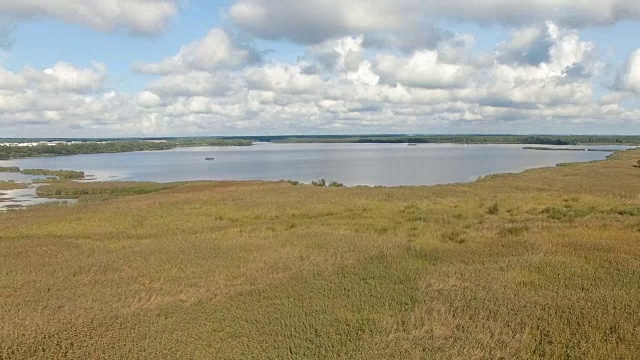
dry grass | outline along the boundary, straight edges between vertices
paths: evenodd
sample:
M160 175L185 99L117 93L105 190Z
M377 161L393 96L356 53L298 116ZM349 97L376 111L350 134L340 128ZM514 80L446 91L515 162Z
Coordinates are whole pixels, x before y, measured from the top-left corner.
M12 181L0 181L0 190L10 190L23 189L27 188L27 185L21 183L17 183Z
M529 171L521 174L493 176L473 184L404 188L324 188L283 183L233 182L178 184L161 192L77 204L71 207L37 208L0 215L0 358L48 358L331 359L514 358L632 359L640 353L640 171L635 167L640 151L627 151L603 162ZM96 189L110 188L109 184L97 184Z

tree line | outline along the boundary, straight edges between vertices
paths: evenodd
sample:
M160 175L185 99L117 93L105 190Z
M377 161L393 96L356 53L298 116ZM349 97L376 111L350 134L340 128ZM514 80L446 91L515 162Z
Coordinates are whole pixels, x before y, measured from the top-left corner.
M117 153L141 151L150 151L167 150L179 147L212 146L247 146L253 143L249 140L205 139L182 139L176 140L159 142L145 141L124 141L90 142L66 143L57 144L53 145L43 144L32 146L9 146L0 144L0 159L26 158L30 157L53 156L59 156L83 154Z

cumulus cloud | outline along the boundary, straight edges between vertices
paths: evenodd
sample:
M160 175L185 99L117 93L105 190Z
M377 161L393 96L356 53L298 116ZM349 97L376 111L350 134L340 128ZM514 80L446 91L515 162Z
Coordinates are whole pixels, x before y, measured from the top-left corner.
M162 99L156 94L152 92L148 91L142 91L137 95L137 99L136 101L139 106L146 108L152 108L161 105L162 101Z
M183 73L191 71L215 71L223 69L234 69L242 67L248 64L257 63L261 61L261 56L258 51L251 47L240 44L233 39L223 29L212 29L206 36L183 47L176 55L164 59L157 63L139 63L134 65L134 70L144 73L153 74L162 74Z
M364 36L349 36L330 40L308 47L303 57L294 63L273 62L224 73L228 77L219 83L212 81L220 72L198 74L201 79L180 78L146 90L154 93L152 107L145 111L145 118L164 119L162 123L194 129L233 133L269 131L288 132L366 132L378 129L389 131L412 132L422 129L464 126L455 124L511 124L542 120L549 124L563 124L577 117L590 121L632 119L633 112L620 107L611 95L602 106L595 104L593 85L587 78L569 76L566 71L577 66L590 67L592 44L581 40L575 31L549 24L544 30L550 44L546 60L534 65L525 62L499 61L501 53L497 50L492 61L477 61L472 51L474 37L459 35L431 50L418 50L408 54L384 52L370 60L364 48ZM195 86L199 91L174 91L182 86ZM159 107L157 96L163 100ZM144 92L138 98L148 97Z
M315 62L328 73L328 76L334 75L339 79L363 84L374 85L378 83L380 77L373 72L371 62L365 59L364 36L358 36L356 37L346 37L324 41L323 43L309 47L307 53L307 57L311 62Z
M231 7L229 13L233 20L245 29L259 36L267 38L286 38L305 43L317 43L330 38L355 32L359 33L377 30L400 28L407 24L404 11L398 3L380 0L370 1L357 0L353 1L314 1L306 0L293 2L286 0L240 0Z
M380 55L376 60L375 69L385 83L392 84L400 83L412 87L437 88L446 88L465 87L474 69L464 65L444 63L439 58L438 50L424 50L418 51L409 58L400 58L396 56L387 54Z
M148 83L136 97L136 103L144 114L143 121L149 131L166 128L170 124L178 122L191 129L202 129L203 124L199 121L194 121L192 115L200 119L206 116L214 117L233 116L237 119L237 114L248 111L243 97L248 91L250 79L254 81L253 86L263 86L283 89L282 80L277 78L278 72L267 67L256 66L262 62L262 55L250 44L243 44L221 29L212 29L206 36L183 47L173 56L163 59L157 63L135 64L133 68L138 72L162 76ZM243 71L249 66L253 66L252 70Z
M177 0L103 0L97 1L75 0L22 0L18 1L12 0L0 0L0 14L15 19L54 18L69 23L83 25L102 31L110 31L122 27L135 33L148 34L158 33L164 29L169 21L177 12Z
M69 63L60 62L46 69L38 69L28 68L15 72L0 67L0 127L4 134L20 134L20 136L68 136L75 134L86 136L94 136L110 130L112 134L121 133L142 133L140 119L143 115L130 96L105 89L106 69L102 64L96 64L88 68L81 68Z
M173 74L162 77L154 81L147 86L147 90L161 96L173 97L184 96L228 96L235 90L242 86L236 77L228 73L215 73L215 74L204 72L190 72L185 74Z
M0 68L0 90L6 91L9 90L14 91L21 90L27 86L27 81L24 76L15 73L7 70L1 67Z
M640 94L640 49L633 52L629 57L624 66L621 70L618 75L617 82L617 87L623 90L635 92Z
M518 25L524 23L537 23L549 20L570 27L579 27L612 24L621 20L640 18L640 3L634 0L602 0L598 1L582 0L535 0L523 2L518 0L491 0L479 2L470 0L456 1L447 1L429 0L423 2L422 9L426 11L430 10L434 16L452 18L483 23L493 23L511 25Z
M544 37L550 43L545 46L547 54L545 59L541 61L529 62L510 61L504 62L504 43L498 46L497 61L484 81L485 85L481 89L480 104L503 108L534 108L555 107L571 104L585 105L593 101L593 85L585 76L570 76L569 72L579 67L584 72L596 73L600 65L591 55L595 47L591 42L581 41L576 31L562 29L548 22ZM535 36L521 36L523 48L532 43L531 39L541 38L541 35L535 34ZM513 37L508 47L515 48L512 44L520 37L516 35L528 33L529 29L524 29Z
M499 59L503 62L530 65L537 65L550 60L550 51L553 44L546 27L537 26L539 27L530 27L514 30L511 35L511 39L507 42L503 43L498 46Z
M329 39L364 33L366 47L383 48L397 48L409 51L416 48L434 47L439 41L447 37L448 33L435 27L431 20L427 20L419 13L414 12L416 5L412 0L392 1L377 0L359 0L340 2L334 0L322 1L305 0L294 2L283 0L266 1L262 0L239 0L231 7L229 12L232 19L242 28L259 37L271 39L286 39L305 44L317 44Z
M422 48L434 48L441 42L450 39L455 35L447 31L438 28L432 24L409 24L409 26L403 27L390 31L381 31L381 30L366 32L365 46L369 48L390 49L399 49L405 52L410 52L415 49Z
M299 5L280 1L241 0L235 4L249 7L231 9L231 16L257 19L254 30L271 21L272 10L283 11L282 22L264 30L267 37L287 37L306 44L294 61L263 58L253 45L239 42L231 32L215 29L156 63L136 64L133 68L139 72L156 75L135 94L127 94L111 89L107 69L98 63L83 68L62 61L44 69L27 68L15 72L0 66L0 127L9 134L29 135L18 129L38 129L48 136L58 134L145 135L352 132L398 132L407 133L454 130L485 132L508 128L510 133L535 129L574 129L578 126L588 126L633 123L640 117L640 110L628 109L621 104L640 91L640 50L634 52L618 75L618 89L609 92L602 86L607 80L596 44L580 38L580 30L551 21L524 24L508 28L508 38L491 48L476 49L476 40L472 34L440 32L436 40L427 40L430 35L410 37L417 29L432 28L423 11L427 5L440 12L453 5L410 0L391 1L313 2L310 14L295 13L298 6L305 6L306 0ZM328 30L315 33L293 33L298 29L311 29L327 22ZM389 15L382 21L361 20L359 16L383 16ZM342 14L343 7L352 11Z
M249 89L255 90L272 91L277 93L294 94L311 94L324 87L324 82L318 75L312 74L310 75L303 72L300 66L277 63L257 68L253 68L248 70L245 75L245 79Z
M107 79L107 73L106 68L103 64L95 63L89 68L80 68L65 62L59 62L49 68L42 70L38 70L30 68L26 68L20 72L12 72L0 67L0 90L22 92L33 91L67 93L89 93L102 89Z
M63 62L59 62L52 67L48 68L41 72L33 71L28 71L26 76L38 83L39 90L51 92L75 92L80 93L85 92L89 92L101 89L106 81L106 67L102 64L96 63L90 68L78 68L71 64Z
M352 71L357 69L364 58L363 39L362 35L357 37L347 37L336 39L328 40L316 45L309 47L308 54L311 58L319 63L325 68L331 71L335 70L340 71Z
M460 127L482 129L479 124L495 129L498 124L523 128L539 122L560 128L577 124L610 123L632 120L637 111L625 109L620 104L622 97L612 94L599 95L595 100L594 82L589 78L596 75L599 67L593 43L580 39L579 31L563 28L549 21L545 26L516 28L507 41L496 45L495 53L478 53L474 51L475 38L466 34L453 34L434 48L402 52L385 50L373 52L366 48L366 34L333 38L308 46L300 58L292 63L274 61L232 68L219 68L166 75L152 82L136 99L147 129L180 129L226 133L289 132L368 132L372 131L411 132ZM544 40L543 56L534 55L531 50L540 39ZM588 76L577 76L577 71Z
M287 39L302 43L318 43L328 39L356 33L370 34L371 43L406 48L429 48L434 46L443 34L431 25L437 19L450 19L513 26L525 24L536 24L552 21L564 26L580 27L609 24L628 19L640 19L640 3L635 0L603 0L599 1L583 0L533 0L524 2L520 0L490 0L484 1L468 0L452 1L430 0L402 0L396 1L374 0L354 0L350 1L328 0L323 1L307 0L237 0L229 11L231 18L241 27L257 36L272 39Z

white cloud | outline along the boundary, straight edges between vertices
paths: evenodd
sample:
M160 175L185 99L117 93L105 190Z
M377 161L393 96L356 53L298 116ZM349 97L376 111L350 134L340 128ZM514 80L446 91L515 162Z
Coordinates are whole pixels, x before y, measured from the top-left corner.
M102 88L106 79L106 67L101 64L95 63L92 68L79 69L71 64L63 62L59 62L52 67L46 69L40 73L30 71L28 76L39 83L39 88L44 91L53 92L88 92L98 90Z
M549 20L559 24L575 27L610 24L627 19L640 19L640 3L636 0L533 0L529 1L515 0L466 0L452 1L430 0L401 0L397 1L375 0L327 0L323 1L309 0L299 0L293 3L289 0L237 0L230 10L230 16L239 26L257 36L272 39L284 38L303 43L318 43L331 38L355 34L369 34L373 42L406 48L429 48L435 46L434 41L443 36L431 25L436 20L449 19L514 26L525 24L538 24Z
M294 94L306 94L317 93L319 89L324 88L324 82L317 74L304 74L300 66L277 63L257 68L252 68L247 70L245 76L249 89L272 91L277 93Z
M392 84L400 83L412 87L437 88L453 88L466 86L473 71L473 69L467 66L458 64L450 64L440 61L438 52L434 50L423 50L418 51L409 58L400 58L396 56L387 54L379 55L376 60L375 69L385 83Z
M328 40L320 44L310 47L307 52L307 56L312 62L316 62L330 75L336 76L340 79L350 82L372 85L378 84L380 77L373 72L372 65L365 57L363 44L364 40L362 35L357 37L345 37L336 39Z
M611 24L624 19L640 19L640 3L634 0L601 0L597 1L585 0L533 0L524 2L519 0L487 0L482 2L469 0L455 1L447 1L429 0L423 2L422 10L431 10L433 15L440 17L444 17L488 23L509 24L533 23L548 20L570 26L585 26Z
M583 63L589 53L593 51L596 46L591 42L580 41L579 35L577 31L569 30L570 31L564 30L552 23L548 23L548 30L550 38L553 43L550 49L551 66L554 66L556 71L560 69L564 70L576 65Z
M137 111L129 96L105 90L104 83L107 75L104 65L95 64L90 68L81 68L68 63L60 62L44 70L26 68L18 73L0 68L0 126L5 134L22 129L22 136L60 136L80 131L86 134L98 134L107 128L112 130L117 129L130 132L135 131Z
M27 83L26 79L21 75L7 70L0 67L0 90L20 90L26 87Z
M43 136L93 136L278 133L359 132L398 132L495 131L523 132L538 129L601 129L626 122L640 130L639 111L621 105L636 96L628 91L607 92L603 85L607 79L595 44L581 39L579 31L548 22L542 25L511 29L509 39L496 45L494 51L475 49L475 38L468 34L450 34L429 49L386 49L367 47L367 32L334 37L306 47L295 61L261 61L253 47L241 44L226 32L217 29L156 64L140 64L137 69L156 74L137 94L125 94L111 88L106 68L98 63L85 68L62 61L46 69L25 68L19 72L0 67L0 127L5 134L34 136L33 128ZM619 76L620 88L640 92L640 50L633 54ZM365 22L356 26L376 27Z
M627 95L621 92L611 92L613 93L608 93L603 95L600 100L600 104L606 106L612 105L615 106L619 105L625 98L626 96Z
M343 71L356 71L361 63L364 59L363 36L357 37L346 37L324 41L324 42L310 47L308 51L311 58L317 61L326 68L330 70Z
M624 67L619 74L617 82L618 87L624 90L636 92L636 93L640 94L640 49L633 52L629 57Z
M149 64L141 63L134 65L134 70L144 73L153 74L164 74L183 73L191 71L203 71L214 72L220 70L240 68L251 63L255 63L260 61L260 55L256 50L248 46L243 46L235 41L223 29L212 29L206 36L183 47L176 55L164 59L157 63L153 63Z
M498 45L498 57L501 62L522 64L529 65L537 65L550 60L550 53L553 43L546 26L532 26L513 30L509 41Z
M148 90L153 92L158 95L174 97L179 96L197 96L201 95L208 96L222 96L229 95L242 86L237 78L228 73L215 73L215 74L204 72L190 72L185 74L176 74L168 75L154 81L147 86Z
M259 36L270 38L287 38L303 42L319 42L336 36L349 34L354 31L360 33L375 30L399 28L406 24L406 19L402 18L404 14L396 3L381 0L371 1L356 0L352 1L314 1L306 0L293 2L284 0L242 0L236 2L230 9L230 15L239 25Z
M100 0L96 1L78 0L0 0L0 13L6 18L22 19L43 18L53 18L69 23L83 25L102 31L110 31L120 27L126 28L132 32L146 34L158 33L165 28L170 18L177 13L177 0Z
M161 105L162 101L162 100L159 96L152 92L148 91L143 91L137 95L137 104L142 107L149 108L157 107L157 106Z
M48 93L52 92L61 93L88 93L100 90L103 88L107 78L107 72L106 67L102 64L96 63L90 68L80 68L65 62L58 62L51 67L43 70L38 70L30 68L26 68L20 72L12 72L0 67L0 90L3 90L18 93L38 91Z

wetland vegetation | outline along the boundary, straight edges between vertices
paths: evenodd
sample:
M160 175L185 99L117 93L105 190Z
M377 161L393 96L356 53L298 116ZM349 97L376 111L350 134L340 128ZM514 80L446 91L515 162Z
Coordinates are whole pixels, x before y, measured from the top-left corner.
M57 170L35 169L26 169L19 172L25 175L53 177L62 180L81 179L85 179L85 175L83 171L61 170Z
M0 143L0 160L46 156L59 156L83 154L118 153L126 152L167 150L179 147L214 146L251 146L252 140L232 139L205 138L201 139L186 138L182 139L155 141L133 140L88 141L73 143L62 143L53 145L43 144L32 146L19 146L15 145L9 146Z
M123 358L334 359L512 358L517 359L577 358L581 359L634 358L640 351L640 180L640 150L618 152L605 161L489 176L471 184L389 188L311 186L287 182L202 182L169 184L139 183L59 183L37 189L44 194L79 197L79 204L66 207L35 207L25 211L0 213L0 358Z
M28 186L22 183L18 183L13 181L0 181L0 190L10 190L23 189L27 187Z
M85 178L85 173L81 171L65 170L58 170L36 169L21 169L18 167L0 167L0 172L19 173L25 175L39 176L43 176L49 178L55 178L61 180L77 180Z

